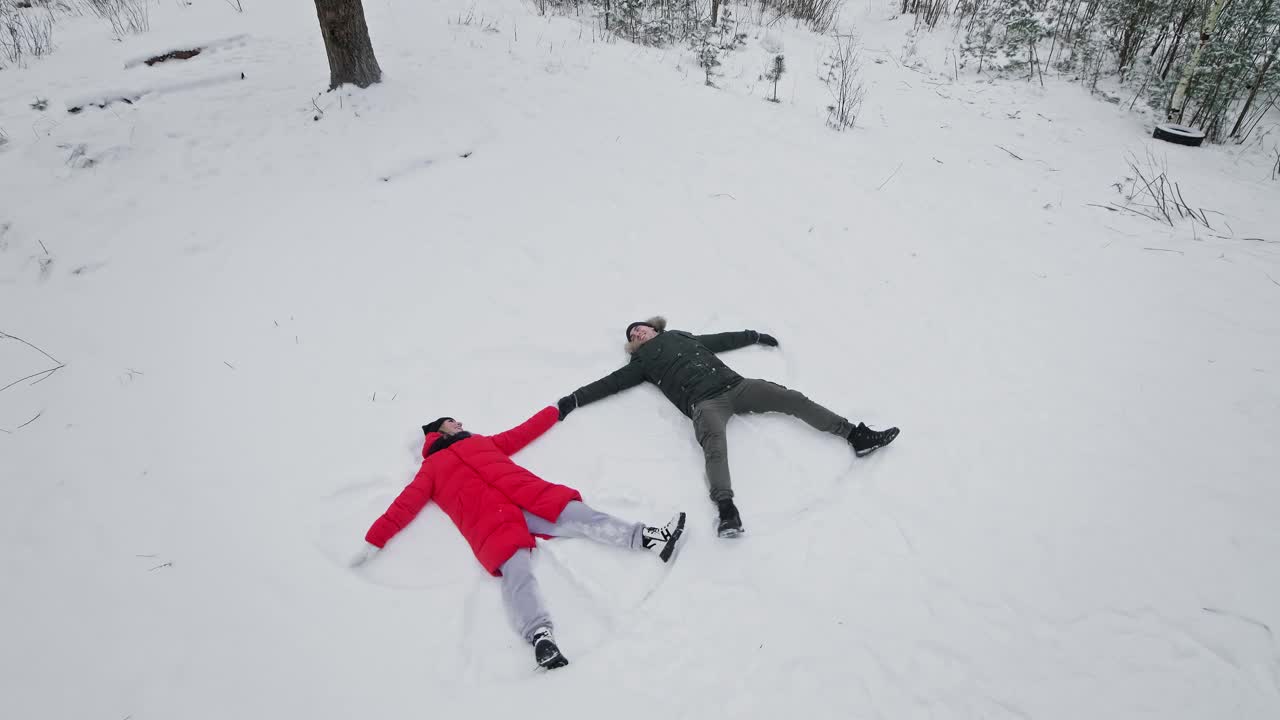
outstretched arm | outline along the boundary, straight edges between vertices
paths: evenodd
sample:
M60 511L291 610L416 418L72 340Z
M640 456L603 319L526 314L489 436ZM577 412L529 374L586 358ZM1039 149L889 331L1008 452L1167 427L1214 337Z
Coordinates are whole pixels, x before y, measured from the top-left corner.
M381 548L416 517L430 500L433 492L433 480L425 464L413 480L399 495L384 514L373 523L366 535L365 540L371 545Z
M572 394L561 399L560 404L561 419L576 407L588 404L637 385L645 380L643 366L637 361L633 360L629 364L598 380L575 390Z
M545 407L528 420L509 430L490 437L500 451L508 455L514 454L551 428L558 421L558 410L554 407Z
M769 335L760 333L754 330L735 331L695 336L695 338L710 350L717 353L741 348L758 343L777 347L777 340Z

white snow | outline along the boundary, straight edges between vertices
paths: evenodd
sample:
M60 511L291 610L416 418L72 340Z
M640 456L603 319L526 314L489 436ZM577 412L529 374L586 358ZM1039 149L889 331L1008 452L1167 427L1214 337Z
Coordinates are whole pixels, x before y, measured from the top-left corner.
M910 18L892 18L895 3L851 1L843 18L863 36L868 101L854 131L824 128L827 92L816 76L828 42L786 22L750 33L712 90L688 52L605 42L588 18L545 18L511 0L364 0L384 83L325 94L329 70L311 2L153 3L150 32L118 40L92 15L58 21L55 53L0 72L0 330L0 385L57 367L0 391L0 717L53 719L450 717L669 718L1273 718L1280 715L1280 486L1280 213L1266 145L1186 148L1152 140L1150 119L1049 74L1046 87L954 71L948 31L905 45ZM478 432L498 432L624 363L622 328L655 312L694 332L758 328L782 341L725 355L734 369L796 388L858 422L904 429L896 444L866 459L788 417L742 416L729 427L735 486L748 534L737 543L716 540L691 424L650 385L579 410L516 458L619 516L660 523L678 508L690 512L689 541L674 566L572 539L541 544L534 560L570 667L538 676L529 650L506 625L497 587L434 505L358 573L344 567L367 528L418 468L422 422L450 413ZM1104 207L1149 151L1214 228L1164 224ZM110 87L157 88L235 74L236 81L66 114L66 102ZM227 38L215 52L147 67L130 59ZM763 75L775 51L788 57L776 106Z

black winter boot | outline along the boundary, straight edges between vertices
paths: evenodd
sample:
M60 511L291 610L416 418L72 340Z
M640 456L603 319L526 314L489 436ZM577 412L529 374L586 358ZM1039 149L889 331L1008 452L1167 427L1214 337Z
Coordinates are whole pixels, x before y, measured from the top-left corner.
M544 669L555 669L567 665L568 661L561 653L554 641L549 627L543 627L535 630L532 642L534 647L537 664Z
M882 431L870 430L864 423L860 423L850 431L847 439L855 451L856 456L862 457L892 442L899 435L899 429L895 427Z
M745 532L742 523L738 510L731 499L718 500L719 521L718 526L718 536L724 538L736 538Z

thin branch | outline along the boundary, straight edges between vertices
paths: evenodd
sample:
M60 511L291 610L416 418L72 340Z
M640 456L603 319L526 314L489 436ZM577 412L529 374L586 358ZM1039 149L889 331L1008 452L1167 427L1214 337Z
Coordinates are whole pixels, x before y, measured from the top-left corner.
M40 348L23 339L8 333L0 331L0 339L14 339L36 350L48 358L55 363L62 365L62 362L58 360Z
M1127 211L1148 219L1158 222L1162 221L1160 217L1159 217L1142 212L1129 207L1116 205L1111 205L1117 210Z
M51 370L46 376L34 381L30 384L33 386L43 382L52 376L53 372L66 366L60 366Z
M44 251L46 256L49 256L50 254L43 242L43 241L38 239L38 241Z
M43 375L46 375L45 380L55 372L65 366L60 364L59 366L32 374L14 381L5 386L0 389L1 392L19 383L29 379Z
M1280 282L1277 281L1264 271L1264 273L1272 283L1278 286L1280 286Z
M14 429L16 430L20 429L30 424L40 417L43 413L43 411L40 411L32 418L26 422Z
M150 568L147 572L155 571L155 570L167 567L172 567L172 562L166 562L166 563Z
M900 162L891 175L877 187L877 190L881 190L889 181L893 179L896 175L903 165L904 164Z
M1143 247L1144 250L1164 252L1171 252L1181 254L1185 254L1183 251L1171 249L1154 248L1148 247Z
M1001 145L994 145L1001 149L1013 157L1021 161L1024 159Z

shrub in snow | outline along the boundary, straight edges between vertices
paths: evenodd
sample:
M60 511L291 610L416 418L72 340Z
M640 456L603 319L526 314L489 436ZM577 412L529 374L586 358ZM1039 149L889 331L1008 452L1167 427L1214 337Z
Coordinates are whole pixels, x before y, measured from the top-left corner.
M825 73L823 79L832 94L833 101L828 107L828 125L834 129L842 131L853 126L860 111L865 95L865 88L861 76L860 58L857 37L852 34L837 34L832 36L835 44L824 63Z
M739 22L730 6L724 6L720 16L719 29L719 44L721 49L727 51L737 49L745 44L747 37L747 33L740 30Z
M86 0L89 6L95 15L109 22L114 32L119 36L127 34L138 34L149 30L149 6L147 0Z
M949 13L951 9L951 0L901 0L900 13L913 13L915 17L916 28L923 24L932 30L941 18ZM962 6L966 4L963 0L957 4Z
M777 18L792 17L807 24L814 32L825 33L834 29L845 0L760 0L761 16L767 11L773 13Z
M1026 67L1029 81L1039 72L1043 84L1043 76L1039 47L1054 31L1055 15L1046 3L1034 3L1029 0L997 0L987 3L974 3L966 26L967 30L961 53L979 59L979 73L989 64L1002 70L1016 71Z
M708 23L705 5L694 0L603 0L603 12L606 28L633 42L647 45L660 46L691 37L697 29Z
M694 35L693 41L698 65L703 68L705 85L715 88L714 79L718 74L716 69L721 65L720 59L721 49L718 43L714 42L712 33L703 30Z
M1038 72L1043 86L1043 73L1037 49L1043 41L1049 38L1053 30L1054 20L1050 13L1038 9L1028 0L1015 0L1006 6L1006 14L1001 20L1005 26L1005 53L1011 59L1007 67L1011 70L1027 67L1029 80L1033 79Z
M1168 177L1167 161L1157 159L1148 149L1144 163L1140 163L1137 157L1130 155L1127 160L1130 171L1123 182L1113 184L1123 195L1125 200L1123 209L1172 226L1178 221L1187 219L1208 229L1212 229L1204 209L1193 206L1186 201L1181 186Z
M54 17L52 9L46 7L39 9L32 7L30 3L16 3L11 0L0 0L0 61L19 66L25 57L39 57L52 51Z
M723 48L732 42L740 44L746 36L734 14L734 6L714 0L586 0L586 5L597 10L605 30L635 43L658 46L695 40L695 36L706 26L720 28L723 37L719 43ZM845 0L758 0L736 6L757 14L756 21L759 25L773 24L785 17L794 17L818 32L825 32L833 28ZM540 13L556 11L578 15L582 13L583 0L535 0ZM779 52L782 48L765 45L770 52Z

